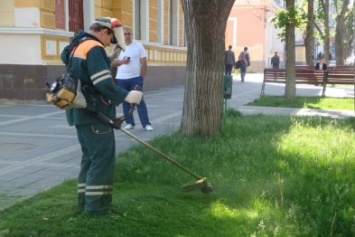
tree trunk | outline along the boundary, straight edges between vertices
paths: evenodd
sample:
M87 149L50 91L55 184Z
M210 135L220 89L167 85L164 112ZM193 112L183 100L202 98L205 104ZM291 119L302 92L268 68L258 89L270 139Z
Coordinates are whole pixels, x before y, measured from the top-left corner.
M286 75L287 81L286 79L285 94L285 99L288 100L294 100L296 95L295 76L295 25L288 23L286 25ZM295 0L286 0L286 6L289 10L290 9L295 7Z
M348 16L347 18L346 16L345 24L346 32L344 37L345 41L344 48L344 52L345 59L353 54L354 34L355 28L354 30L355 16L354 12L355 4L355 0L354 3L353 9Z
M348 10L349 0L343 0L341 8L336 17L336 31L335 40L336 44L335 45L336 61L336 65L344 65L345 52L344 41L346 40L345 37L346 28L345 25L345 15L347 14Z
M329 61L330 43L330 36L329 19L329 0L325 0L324 3L324 53L324 61L328 63Z
M227 21L231 10L235 0L181 0L184 15L187 46L187 66L185 88L183 110L180 132L185 135L198 135L205 136L214 135L220 133L221 127L223 92L224 56L225 48L225 33Z
M308 0L308 9L307 16L308 20L306 28L305 48L306 52L306 64L309 65L313 65L314 63L314 56L316 56L314 50L314 4L314 0Z

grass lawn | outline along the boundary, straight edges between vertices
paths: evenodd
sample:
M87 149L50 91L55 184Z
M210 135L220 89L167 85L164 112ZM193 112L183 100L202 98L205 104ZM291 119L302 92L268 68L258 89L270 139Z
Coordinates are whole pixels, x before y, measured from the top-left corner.
M191 176L178 169L151 151L139 145L118 156L116 171L113 203L110 215L104 218L85 216L76 207L76 182L70 179L64 183L0 213L0 236L76 236L132 236L136 237L151 236L231 237L238 236L355 236L355 148L354 119L339 120L328 118L319 118L257 115L241 116L235 111L229 109L223 127L223 134L209 138L183 137L179 135L164 136L154 140L150 143L201 176L206 176L215 189L211 194L204 194L198 191L184 193L179 190L179 186L194 180Z
M354 98L342 98L320 97L298 97L293 101L287 101L281 96L262 96L247 105L256 106L279 107L301 108L322 109L350 110L354 110Z

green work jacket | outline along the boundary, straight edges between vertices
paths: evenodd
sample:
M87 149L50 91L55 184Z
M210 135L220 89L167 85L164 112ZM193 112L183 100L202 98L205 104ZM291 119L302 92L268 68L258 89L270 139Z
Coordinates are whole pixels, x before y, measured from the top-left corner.
M73 39L72 43L65 48L61 54L61 58L66 67L67 71L71 73L71 76L80 80L82 85L82 91L87 103L95 107L97 111L101 112L112 120L116 115L116 106L123 102L128 93L129 92L116 86L111 75L110 62L102 44L96 37L85 32L81 31ZM67 119L70 126L76 125L95 124L101 123L93 113L81 108L75 108L66 110Z

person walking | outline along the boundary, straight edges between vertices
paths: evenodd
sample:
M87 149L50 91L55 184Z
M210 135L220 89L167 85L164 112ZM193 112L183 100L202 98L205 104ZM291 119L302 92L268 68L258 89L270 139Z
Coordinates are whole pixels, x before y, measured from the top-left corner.
M102 17L95 20L91 26L88 32L81 31L75 36L70 44L64 48L61 54L61 58L71 76L81 81L81 89L87 103L109 118L115 121L116 113L116 106L125 101L131 104L139 104L144 94L140 91L136 90L128 91L118 87L114 84L110 71L110 61L104 49L112 43L117 43L116 51L124 47L123 38L123 32L121 23L117 18ZM112 188L116 154L115 147L115 139L113 129L110 125L105 124L98 119L94 113L90 112L83 108L74 108L66 110L67 120L70 126L75 126L82 153L81 163L78 178L78 202L79 208L87 214L96 215L107 215L112 199Z
M121 51L119 55L116 59L112 61L111 66L117 68L116 78L118 81L117 85L122 88L129 91L133 89L137 84L143 89L144 80L147 70L147 55L145 50L142 44L133 40L132 29L129 27L124 27L124 38L126 46L125 51ZM149 120L147 107L145 102L143 98L140 103L137 107L139 117L141 124L145 130L150 131L154 130ZM123 127L127 130L133 129L135 126L135 121L133 115L126 119L127 126ZM123 113L126 115L129 111L130 107L129 103L123 102Z
M235 55L233 51L232 52L232 47L230 44L227 51L225 51L225 58L224 62L225 64L225 75L231 75L233 67L235 64Z
M280 61L280 59L278 55L277 51L275 51L273 57L271 58L271 62L272 68L277 69L279 69Z
M248 47L244 47L244 49L239 55L238 60L242 61L241 62L240 72L241 74L241 82L244 82L247 67L250 66L250 56L248 51Z

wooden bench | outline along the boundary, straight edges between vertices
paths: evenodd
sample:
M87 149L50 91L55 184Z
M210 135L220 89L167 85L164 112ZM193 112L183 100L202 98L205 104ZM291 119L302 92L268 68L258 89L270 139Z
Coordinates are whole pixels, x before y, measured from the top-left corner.
M296 68L295 81L296 84L304 84L319 85L317 84L323 85L324 83L324 75L325 77L324 71L320 70L316 70L311 68ZM281 83L285 84L286 82L286 69L272 69L266 68L268 69L264 69L264 79L262 85L261 91L261 95L264 95L265 91L265 84L268 83Z
M323 88L322 96L326 96L325 95L326 86L330 84L333 85L337 84L346 85L352 85L354 86L354 90L355 92L355 87L354 72L353 68L352 68L348 66L338 66L334 69L335 68L328 68L327 73L327 74Z
M328 69L327 71L326 84L338 84L349 85L353 85L355 80L354 79L354 72L353 70L345 69Z
M326 86L330 84L354 85L354 91L355 89L354 70L352 66L339 66L335 67L330 67L327 71L311 69L303 68L296 67L295 84L300 84L323 85L322 96L325 96ZM264 79L262 85L261 91L261 95L264 95L265 91L265 83L286 83L286 69L264 69Z
M309 65L295 65L296 70L299 69L314 69L315 66Z
M337 66L328 66L328 70L331 69L337 69L349 71L354 71L354 66L344 65L339 65Z

